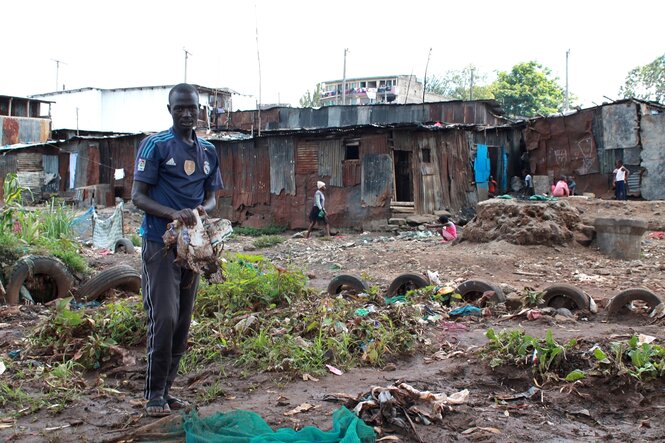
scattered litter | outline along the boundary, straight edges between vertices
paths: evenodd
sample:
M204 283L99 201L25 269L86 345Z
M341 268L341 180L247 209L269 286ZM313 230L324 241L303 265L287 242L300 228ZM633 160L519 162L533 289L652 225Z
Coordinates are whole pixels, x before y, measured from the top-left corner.
M368 309L362 308L360 308L355 310L355 314L361 317L365 317L366 316L370 313Z
M527 319L531 321L535 320L543 316L543 314L540 310L534 309L527 311Z
M491 427L473 427L468 429L467 429L461 433L461 434L465 435L474 433L480 431L489 432L495 434L500 434L501 432L499 429Z
M310 381L319 382L319 379L307 373L304 373L302 377L303 381Z
M20 358L21 350L13 350L15 351L10 351L7 353L9 357L13 360L17 360Z
M450 316L482 316L482 309L478 307L471 305L465 305L465 306L451 310L449 313Z
M656 337L643 334L639 334L638 337L638 345L649 344L656 340Z
M648 234L648 237L651 239L656 239L661 240L665 239L665 232L661 231L653 231Z
M532 386L526 391L520 393L508 395L501 396L499 395L495 397L496 400L503 401L511 401L521 399L532 399L538 395L542 392L538 387Z
M457 322L447 321L445 321L441 323L441 324L444 330L453 332L460 331L464 332L469 331L469 327L466 324Z
M390 305L398 303L405 303L407 298L403 295L397 295L399 296L389 297L384 297L384 301L386 305Z
M339 376L343 374L343 372L339 369L333 366L326 364L326 366L330 372L334 374Z
M307 412L311 410L316 409L318 406L310 404L311 403L304 403L291 410L284 413L285 416L292 416L303 412Z
M4 373L6 371L6 367L3 361L1 359L0 362L0 375Z
M438 286L442 285L438 272L427 270L427 275L430 283Z

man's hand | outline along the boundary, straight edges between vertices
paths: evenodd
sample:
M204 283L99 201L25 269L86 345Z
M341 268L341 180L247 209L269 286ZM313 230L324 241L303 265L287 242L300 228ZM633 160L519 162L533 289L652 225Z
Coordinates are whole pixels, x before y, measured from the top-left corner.
M198 213L201 218L207 217L207 213L203 205L199 205L196 209Z
M183 209L173 213L172 216L173 220L179 221L188 227L193 227L196 223L196 218L192 209Z

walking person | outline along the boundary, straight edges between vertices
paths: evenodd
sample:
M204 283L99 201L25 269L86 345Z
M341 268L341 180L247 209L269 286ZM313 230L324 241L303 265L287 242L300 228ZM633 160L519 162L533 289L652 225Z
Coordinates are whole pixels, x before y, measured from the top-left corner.
M306 238L309 238L311 231L316 223L325 224L327 236L330 236L330 228L326 210L325 207L325 198L324 191L326 191L326 187L325 183L321 181L317 181L317 190L314 197L314 204L310 212L309 217L310 223L307 231Z
M622 160L617 160L615 163L615 168L613 172L614 176L613 182L615 190L615 196L616 200L627 200L626 186L627 178L628 180L629 171L623 164Z
M147 363L144 396L147 401L145 411L148 416L162 416L170 414L171 410L188 408L189 403L171 395L170 390L177 375L180 360L185 352L199 277L194 271L174 263L177 247L165 248L162 238L168 223L177 220L190 227L195 224L195 209L202 215L216 207L216 190L223 188L216 149L211 143L197 137L194 131L197 123L199 108L199 96L195 87L185 83L174 86L169 92L167 108L174 124L170 129L147 137L140 144L135 163L132 202L146 213L142 225L142 290L144 306L147 313Z

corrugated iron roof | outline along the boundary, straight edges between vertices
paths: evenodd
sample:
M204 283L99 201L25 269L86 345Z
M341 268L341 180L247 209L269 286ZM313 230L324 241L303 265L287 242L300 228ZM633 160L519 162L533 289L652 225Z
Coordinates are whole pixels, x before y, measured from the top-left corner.
M48 142L32 143L20 143L0 146L0 152L5 152L14 151L32 148L46 146L57 147L57 141L46 141Z

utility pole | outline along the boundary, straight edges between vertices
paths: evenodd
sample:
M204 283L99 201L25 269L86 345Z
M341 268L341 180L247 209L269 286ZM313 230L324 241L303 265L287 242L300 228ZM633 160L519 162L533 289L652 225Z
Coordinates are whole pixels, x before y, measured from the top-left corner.
M343 75L342 86L342 105L346 105L346 62L348 50L348 48L345 48L344 51Z
M566 72L565 97L564 108L564 112L567 112L569 109L569 93L568 72L568 65L570 49L569 48L566 52Z
M423 88L422 103L425 103L426 83L427 83L427 72L431 54L432 50L430 47L429 51L426 65L423 83Z
M56 62L56 73L55 90L57 93L59 86L59 69L61 62L64 66L66 63L60 60L54 59L51 60L55 62Z
M187 67L188 57L193 54L183 47L183 50L185 54L184 71L184 83L187 83Z

